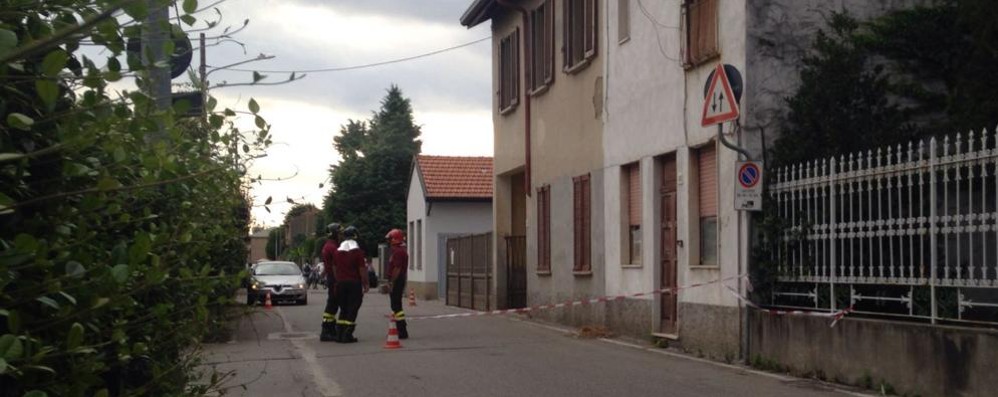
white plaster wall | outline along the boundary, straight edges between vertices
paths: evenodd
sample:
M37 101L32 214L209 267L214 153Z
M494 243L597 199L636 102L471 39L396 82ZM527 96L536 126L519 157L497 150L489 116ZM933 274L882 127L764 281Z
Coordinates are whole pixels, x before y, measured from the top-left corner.
M438 239L441 234L460 234L465 235L486 233L492 231L492 202L431 202L430 207L430 215L423 220L424 240L421 244L423 248L423 269L419 272L423 278L417 281L438 282L439 260Z
M411 173L407 201L407 219L406 224L402 229L406 231L409 250L410 260L415 261L417 255L423 255L423 270L418 270L414 267L408 271L408 279L414 281L426 281L426 263L425 250L414 246L415 230L410 233L408 229L409 222L412 222L414 229L417 220L423 219L424 230L426 223L426 207L425 196L418 172ZM422 235L426 236L425 229Z
M719 2L719 58L685 71L681 63L681 10L679 2L642 2L649 15L645 16L635 1L630 2L630 39L619 45L617 38L617 8L614 1L606 9L607 42L606 73L607 95L604 121L604 171L606 243L606 286L608 294L624 294L650 290L660 287L659 217L660 212L658 156L675 152L677 166L677 238L683 245L677 249L679 286L739 274L738 214L732 205L735 153L718 146L719 223L719 266L712 268L691 268L689 264L697 262L698 228L695 181L689 148L715 144L716 128L700 128L700 119L703 102L703 87L708 75L719 62L727 63L745 71L745 0L727 0ZM641 161L642 196L643 264L639 267L624 266L620 263L622 218L626 212L621 201L621 165ZM732 306L738 303L718 285L685 291L680 296L680 301Z

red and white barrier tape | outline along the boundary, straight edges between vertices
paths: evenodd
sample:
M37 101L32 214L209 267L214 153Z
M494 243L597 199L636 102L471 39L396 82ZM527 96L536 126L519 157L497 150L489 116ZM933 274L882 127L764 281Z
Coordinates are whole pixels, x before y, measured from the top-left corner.
M579 306L591 304L603 303L616 300L622 300L631 297L639 297L658 294L663 294L669 292L678 292L682 290L695 288L724 282L738 279L746 277L745 275L739 275L720 279L702 283L696 283L675 288L664 288L648 292L611 296L603 296L595 298L570 301L558 303L533 306L524 308L462 313L407 317L406 320L421 320L466 317L493 316L511 314L519 314L543 310L563 308L570 306Z
M826 312L799 310L781 310L764 308L752 302L748 299L740 294L729 286L725 286L729 291L733 295L747 306L751 307L762 312L773 315L809 316L814 317L829 318L833 319L829 327L834 327L845 315L851 312L854 308L850 307L836 312Z

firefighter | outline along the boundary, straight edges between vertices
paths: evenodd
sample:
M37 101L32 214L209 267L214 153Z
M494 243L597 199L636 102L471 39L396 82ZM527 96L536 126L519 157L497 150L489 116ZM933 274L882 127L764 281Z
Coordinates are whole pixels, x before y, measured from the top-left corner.
M405 237L402 231L398 229L391 229L386 236L391 248L391 252L388 267L388 285L390 292L390 304L393 315L396 321L400 339L408 339L407 325L404 311L402 307L402 300L406 286L407 276L407 266L408 260L407 247L405 243Z
M321 276L325 278L327 289L327 297L326 306L323 314L320 341L333 341L337 340L336 329L337 314L339 306L335 292L335 275L333 269L336 254L340 244L341 236L341 227L339 223L332 223L327 226L327 239L322 249L321 254L324 263Z
M356 321L362 302L364 294L368 292L369 288L366 266L365 255L356 241L359 233L354 226L350 226L343 230L344 241L340 245L335 257L336 294L341 309L336 328L337 342L342 343L352 343L357 342L354 333L356 326Z

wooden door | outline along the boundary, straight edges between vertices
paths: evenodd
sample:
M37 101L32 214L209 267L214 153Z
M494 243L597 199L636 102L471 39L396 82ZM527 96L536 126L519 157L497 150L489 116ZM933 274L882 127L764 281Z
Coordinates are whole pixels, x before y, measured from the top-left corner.
M661 233L660 249L661 253L661 288L677 288L677 241L676 180L676 163L674 155L668 155L661 162L662 174L660 196L661 194L661 217L660 221ZM660 315L660 329L663 334L677 334L678 301L676 292L672 290L661 295Z

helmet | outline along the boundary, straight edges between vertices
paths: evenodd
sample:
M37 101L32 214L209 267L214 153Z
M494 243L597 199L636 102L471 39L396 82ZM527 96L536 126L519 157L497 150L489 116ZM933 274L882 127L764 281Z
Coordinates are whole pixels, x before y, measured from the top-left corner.
M401 244L405 239L404 235L402 231L398 229L391 229L385 237L386 237L390 244L395 245Z
M343 230L344 239L345 238L350 239L355 239L358 237L359 233L356 227L354 226L349 226Z
M329 235L333 235L334 236L340 233L342 228L340 224L338 223L331 223L326 226L326 230Z

